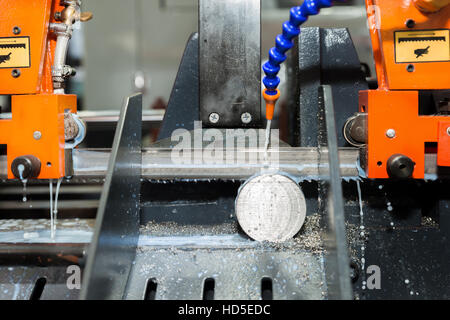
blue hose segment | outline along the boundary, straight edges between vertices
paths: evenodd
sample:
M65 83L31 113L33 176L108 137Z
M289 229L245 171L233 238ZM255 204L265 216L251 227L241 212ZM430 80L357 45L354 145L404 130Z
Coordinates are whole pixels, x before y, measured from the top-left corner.
M269 60L264 64L262 69L266 75L263 80L263 83L267 90L266 93L272 95L278 94L276 90L280 82L280 78L277 76L280 70L280 66L286 59L286 52L291 49L294 45L293 39L300 34L300 25L307 21L309 16L318 14L321 8L331 7L333 0L305 0L301 6L293 7L290 11L290 19L283 24L283 29L282 33L276 37L275 46L269 50Z

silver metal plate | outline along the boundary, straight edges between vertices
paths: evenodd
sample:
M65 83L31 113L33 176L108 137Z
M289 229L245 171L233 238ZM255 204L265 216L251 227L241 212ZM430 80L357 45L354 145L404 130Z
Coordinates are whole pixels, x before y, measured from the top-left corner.
M261 125L261 90L260 86L261 78L261 26L260 22L261 10L261 0L248 0L244 1L238 0L201 0L199 4L200 66L200 117L205 125L217 127L253 127ZM215 115L210 119L211 114Z

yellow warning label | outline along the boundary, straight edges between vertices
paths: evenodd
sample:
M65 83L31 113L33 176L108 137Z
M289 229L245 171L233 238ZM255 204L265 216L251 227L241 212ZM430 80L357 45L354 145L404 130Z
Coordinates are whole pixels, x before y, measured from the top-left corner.
M397 63L409 63L432 62L450 61L450 30L445 29L443 30L432 30L410 31L399 31L395 32L395 57Z
M30 43L29 37L10 37L8 38L0 38L0 68L25 68L30 67Z

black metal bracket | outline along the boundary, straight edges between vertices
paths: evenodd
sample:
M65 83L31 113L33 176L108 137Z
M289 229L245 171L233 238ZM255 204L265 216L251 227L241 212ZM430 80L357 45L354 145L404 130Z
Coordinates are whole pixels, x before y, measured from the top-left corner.
M344 147L348 146L342 132L344 125L348 118L358 111L358 91L369 89L354 45L348 29L339 28L335 29L325 28L308 27L303 29L295 48L287 60L287 92L288 126L289 144L296 147L317 147L318 124L316 119L319 113L318 106L318 90L321 85L331 85L334 104L338 147Z

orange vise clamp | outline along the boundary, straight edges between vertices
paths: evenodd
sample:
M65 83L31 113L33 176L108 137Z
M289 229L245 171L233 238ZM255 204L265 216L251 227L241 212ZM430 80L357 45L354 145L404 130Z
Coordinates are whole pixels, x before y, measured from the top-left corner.
M67 77L74 74L74 70L65 64L68 42L72 34L73 24L78 21L87 21L93 16L89 13L80 13L80 0L0 0L0 95L11 95L11 119L0 119L0 144L6 144L7 150L8 179L28 179L32 178L45 179L56 179L71 175L71 150L85 137L85 126L76 114L77 110L76 95L64 95L64 82Z
M366 0L369 26L373 49L378 81L378 90L360 91L359 110L364 117L365 135L361 161L369 178L410 178L423 179L425 175L425 156L427 147L437 154L437 166L450 166L450 119L448 111L429 113L419 113L419 97L422 92L435 93L449 92L450 86L450 11L449 0L414 0L406 4L397 0Z

